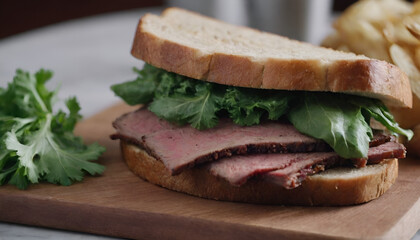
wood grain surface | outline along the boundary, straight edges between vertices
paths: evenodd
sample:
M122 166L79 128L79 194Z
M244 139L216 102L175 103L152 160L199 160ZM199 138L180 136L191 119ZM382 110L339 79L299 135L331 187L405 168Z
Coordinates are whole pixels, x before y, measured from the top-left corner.
M363 205L344 207L298 207L244 204L201 199L155 186L138 178L128 170L120 155L118 141L109 140L109 135L114 132L110 124L118 115L134 109L120 104L100 113L78 125L76 133L84 137L86 142L98 142L108 148L99 161L107 167L105 173L101 176L85 178L83 182L67 187L44 184L34 185L24 192L12 186L0 186L0 221L10 222L129 238L144 239L318 239L410 239L420 227L420 160L412 159L401 160L398 180L390 190L378 199Z

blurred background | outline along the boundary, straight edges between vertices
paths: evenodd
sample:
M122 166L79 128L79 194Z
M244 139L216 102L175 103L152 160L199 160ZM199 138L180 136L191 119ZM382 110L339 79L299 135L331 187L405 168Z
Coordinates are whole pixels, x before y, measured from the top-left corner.
M48 0L0 0L0 39L23 32L52 24L69 20L111 12L148 7L155 7L178 6L205 14L234 24L251 26L265 31L277 33L296 39L318 44L328 31L331 16L342 11L354 2L354 0L265 0L261 1L251 0L215 0L211 1L199 0L174 0L170 1L158 0L121 0L117 1L107 0L64 0L60 1Z

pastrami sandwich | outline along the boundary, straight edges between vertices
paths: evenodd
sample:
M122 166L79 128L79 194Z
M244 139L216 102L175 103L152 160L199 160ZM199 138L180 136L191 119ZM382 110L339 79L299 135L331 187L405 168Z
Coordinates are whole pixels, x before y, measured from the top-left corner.
M147 62L142 70L136 70L139 76L136 80L116 85L111 88L130 105L145 104L141 109L119 117L113 124L116 130L113 139L120 139L123 156L129 168L143 179L166 188L205 198L256 203L307 205L345 205L363 203L379 197L394 183L398 172L398 158L405 158L405 147L396 141L397 134L411 138L412 132L400 128L384 105L411 107L411 89L406 75L393 65L366 57L319 47L248 28L231 25L178 8L168 8L160 16L146 14L139 22L132 49L133 56ZM374 121L378 127L372 128Z

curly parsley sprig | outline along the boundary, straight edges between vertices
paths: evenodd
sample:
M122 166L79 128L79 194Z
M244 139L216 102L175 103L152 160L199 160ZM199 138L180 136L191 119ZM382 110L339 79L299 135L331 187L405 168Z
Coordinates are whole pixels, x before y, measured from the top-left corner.
M86 171L92 175L104 172L104 166L89 161L97 159L106 149L96 143L87 146L83 144L82 139L73 135L73 131L77 121L82 118L79 114L80 107L75 97L71 98L66 101L68 113L61 110L56 113L53 112L53 104L58 90L50 91L45 87L45 83L52 77L52 72L41 69L35 74L31 74L22 70L17 70L13 81L9 83L7 89L0 88L0 186L7 183L15 185L21 189L26 189L30 183L37 183L41 181L64 185L69 185L76 181L81 181Z

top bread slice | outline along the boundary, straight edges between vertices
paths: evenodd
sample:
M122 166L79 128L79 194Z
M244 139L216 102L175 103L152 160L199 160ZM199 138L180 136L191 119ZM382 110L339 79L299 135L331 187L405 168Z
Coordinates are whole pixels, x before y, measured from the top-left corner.
M389 106L402 107L411 107L412 103L411 89L407 76L397 67L384 61L372 59L359 55L337 51L293 40L280 36L244 27L235 26L179 8L168 8L159 16L147 14L140 20L135 37L132 49L132 55L154 66L189 77L227 85L256 88L287 90L322 91L338 92L365 96L379 99Z

